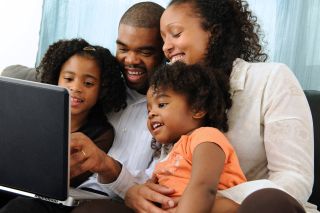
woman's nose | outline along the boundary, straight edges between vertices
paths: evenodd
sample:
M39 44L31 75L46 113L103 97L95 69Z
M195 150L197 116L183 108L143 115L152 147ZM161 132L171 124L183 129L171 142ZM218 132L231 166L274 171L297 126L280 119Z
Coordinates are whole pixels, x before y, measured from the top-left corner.
M168 60L169 55L172 51L173 47L172 42L168 39L164 39L164 41L162 49L164 53Z

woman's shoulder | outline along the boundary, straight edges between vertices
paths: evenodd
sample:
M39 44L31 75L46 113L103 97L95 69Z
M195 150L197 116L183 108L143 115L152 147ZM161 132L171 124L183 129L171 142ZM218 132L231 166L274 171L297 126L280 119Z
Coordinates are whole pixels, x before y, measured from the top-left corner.
M242 81L243 84L248 81L252 81L259 82L263 84L272 81L277 82L281 81L281 82L285 81L290 80L296 81L296 78L293 72L287 65L283 63L273 62L248 62L241 59L236 59L234 63L233 69L231 75L231 82L235 82L238 83Z
M291 70L286 64L278 62L248 62L242 59L239 59L239 58L235 60L233 64L233 71L238 70L246 70L253 74L256 73L256 74L263 73L282 72L292 72Z
M238 63L239 64L234 67L236 70L238 66L241 69L246 68L248 73L248 75L253 75L260 76L267 75L265 76L274 75L280 75L279 77L282 75L294 75L293 71L289 68L289 66L283 63L277 62L247 62L243 60L238 61L238 59L237 58Z

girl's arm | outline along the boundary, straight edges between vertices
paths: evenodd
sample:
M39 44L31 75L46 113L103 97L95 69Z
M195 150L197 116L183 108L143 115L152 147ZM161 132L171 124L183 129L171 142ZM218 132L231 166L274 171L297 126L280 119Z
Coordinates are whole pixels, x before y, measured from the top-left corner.
M220 176L224 168L225 154L221 148L214 143L208 142L199 144L195 149L193 153L192 162L192 168L191 179L178 204L177 212L184 212L182 213L191 212L210 212L213 208L214 202L216 197L217 187L219 182Z

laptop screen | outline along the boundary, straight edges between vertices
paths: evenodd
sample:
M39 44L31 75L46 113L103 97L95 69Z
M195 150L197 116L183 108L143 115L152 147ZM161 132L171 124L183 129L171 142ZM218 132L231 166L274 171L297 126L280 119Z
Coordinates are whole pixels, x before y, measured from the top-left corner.
M46 197L61 200L67 199L69 182L68 165L69 141L69 95L67 90L57 86L3 77L0 77L0 154L1 158L0 163L0 185Z

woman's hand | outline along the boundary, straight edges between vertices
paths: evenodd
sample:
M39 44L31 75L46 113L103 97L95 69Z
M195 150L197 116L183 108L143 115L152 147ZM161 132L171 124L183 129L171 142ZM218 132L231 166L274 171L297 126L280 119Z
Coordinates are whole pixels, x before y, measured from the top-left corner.
M127 192L125 198L125 202L127 206L131 208L137 212L144 212L163 213L168 212L160 207L165 206L172 208L175 204L174 200L167 196L175 192L174 190L160 185L152 182L148 182L140 185L135 185L130 188Z
M215 200L215 206L214 204L212 211L211 209L211 213L235 213L237 212L240 205L229 199L224 197L219 197L217 196Z
M84 134L80 132L76 132L71 134L71 141L70 145L71 149L70 170L70 176L71 178L83 173L83 172L90 171L94 173L99 173L99 180L104 183L108 183L113 182L117 178L121 171L121 165L116 161L110 157L93 143L90 138L89 138Z

